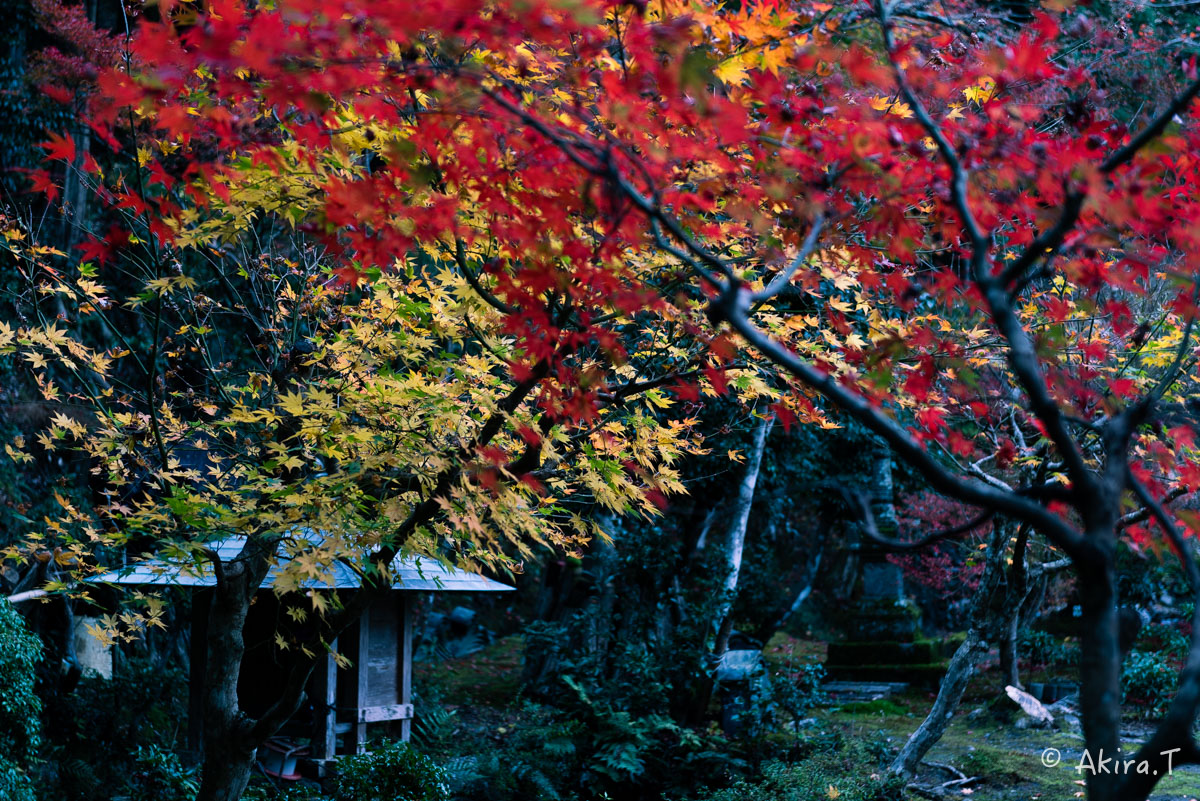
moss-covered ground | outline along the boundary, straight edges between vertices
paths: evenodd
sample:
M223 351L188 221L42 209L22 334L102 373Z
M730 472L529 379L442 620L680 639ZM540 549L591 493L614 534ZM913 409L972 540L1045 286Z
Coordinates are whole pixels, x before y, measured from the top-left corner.
M980 801L1055 801L1083 797L1083 775L1076 771L1083 753L1081 736L1053 729L1019 729L1014 725L1015 707L1005 698L995 674L985 672L973 682L959 711L942 740L928 753L927 762L951 766L977 780L949 795ZM419 665L416 677L419 694L422 685L435 686L443 704L455 709L461 730L451 737L501 739L513 726L521 726L519 698L522 640L516 636L503 639L471 657L438 664ZM826 702L811 709L805 728L817 732L836 731L853 740L885 742L897 749L921 721L934 697L931 691L913 690L884 699ZM825 643L790 638L782 634L768 643L765 653L770 670L780 673L799 664L823 661ZM1186 766L1160 782L1151 801L1184 801L1200 799L1200 768ZM1147 722L1131 720L1123 727L1127 749L1132 752L1151 729ZM918 784L933 785L954 777L939 767L929 767L918 778ZM1060 761L1053 768L1042 763L1047 749L1055 749ZM480 726L489 731L467 731Z

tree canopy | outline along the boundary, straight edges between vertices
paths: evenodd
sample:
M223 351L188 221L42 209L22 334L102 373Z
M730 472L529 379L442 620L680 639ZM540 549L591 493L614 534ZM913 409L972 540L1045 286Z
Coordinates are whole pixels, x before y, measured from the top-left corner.
M1157 36L1130 41L1063 1L972 31L957 3L936 13L901 3L820 4L683 2L314 0L159 2L119 37L86 36L86 58L103 63L92 82L51 63L43 90L77 121L42 142L46 163L27 176L72 232L59 248L28 220L6 216L3 234L18 279L16 324L0 320L0 352L17 358L22 381L56 409L45 426L5 445L18 465L68 450L90 475L90 499L56 495L58 511L33 525L8 555L51 554L64 571L48 588L84 592L71 582L127 549L160 548L214 562L233 626L283 543L292 552L280 591L296 590L335 560L351 563L380 588L393 555L410 551L515 571L544 543L574 551L596 535L594 512L653 515L682 488L677 461L704 448L696 414L706 400L726 395L782 425L864 426L941 495L1033 528L1070 558L1085 585L1084 691L1088 747L1116 751L1119 675L1114 567L1118 542L1179 553L1196 592L1200 576L1185 540L1200 528L1195 512L1170 505L1198 488L1195 395L1197 148L1195 59L1156 65ZM289 688L261 721L229 717L230 736L246 754L295 709L313 659L364 607L310 592L294 614L322 613L317 640L282 644L298 652ZM1200 703L1200 660L1191 660L1178 698L1144 753L1178 745L1200 761L1189 727ZM1089 783L1094 799L1144 797L1153 780ZM208 544L228 534L250 534L243 558L222 566ZM113 620L112 637L159 619L158 601L141 597L142 613ZM867 532L891 540L861 503ZM229 796L208 773L203 798ZM103 211L72 215L85 194Z

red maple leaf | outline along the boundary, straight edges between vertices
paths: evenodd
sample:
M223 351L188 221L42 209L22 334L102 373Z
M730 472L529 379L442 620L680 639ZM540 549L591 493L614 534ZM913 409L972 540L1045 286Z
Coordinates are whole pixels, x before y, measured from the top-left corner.
M46 150L47 154L43 161L60 160L70 163L74 161L76 153L76 147L72 137L68 134L60 136L50 131L48 141L42 142L37 145Z
M64 105L69 104L73 101L75 96L73 92L68 89L50 84L44 83L38 87L45 95L56 102Z
M105 264L111 259L113 252L109 243L104 240L96 238L89 239L74 246L81 252L81 258L83 262L94 261L100 264Z
M59 197L60 191L59 187L45 170L36 169L28 171L32 186L33 191L40 192L44 194L48 203L52 203Z

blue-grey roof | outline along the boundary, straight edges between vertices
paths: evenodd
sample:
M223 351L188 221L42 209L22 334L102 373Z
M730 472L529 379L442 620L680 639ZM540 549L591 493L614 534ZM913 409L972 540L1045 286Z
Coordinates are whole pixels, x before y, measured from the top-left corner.
M409 591L486 592L509 591L515 588L477 574L446 565L433 558L420 556L396 557L392 564L394 589ZM172 559L159 557L142 560L122 569L108 572L89 580L94 582L127 585L164 585L188 587L214 586L216 582L211 561L188 558ZM325 568L326 575L301 582L303 587L313 589L352 589L361 586L360 577L351 567L341 562L334 562ZM238 536L208 544L224 563L237 558L245 543L245 538ZM277 564L272 567L262 587L273 586L281 564L288 559L282 554Z

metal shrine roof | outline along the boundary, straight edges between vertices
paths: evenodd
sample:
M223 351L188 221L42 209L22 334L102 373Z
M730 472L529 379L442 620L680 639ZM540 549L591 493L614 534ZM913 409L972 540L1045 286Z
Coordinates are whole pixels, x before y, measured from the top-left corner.
M393 561L394 589L408 591L474 592L510 591L515 588L480 575L446 565L432 558L419 556L398 557ZM89 580L93 582L126 585L166 585L188 587L202 587L215 586L216 582L211 563L187 559L171 560L159 557L139 561L119 570L111 571ZM345 563L335 562L327 567L325 575L302 582L303 587L311 589L353 589L362 585L358 574ZM222 561L231 561L239 555L246 537L235 536L209 544ZM277 563L271 569L262 587L272 586L280 569ZM286 561L287 557L281 554L280 561Z

